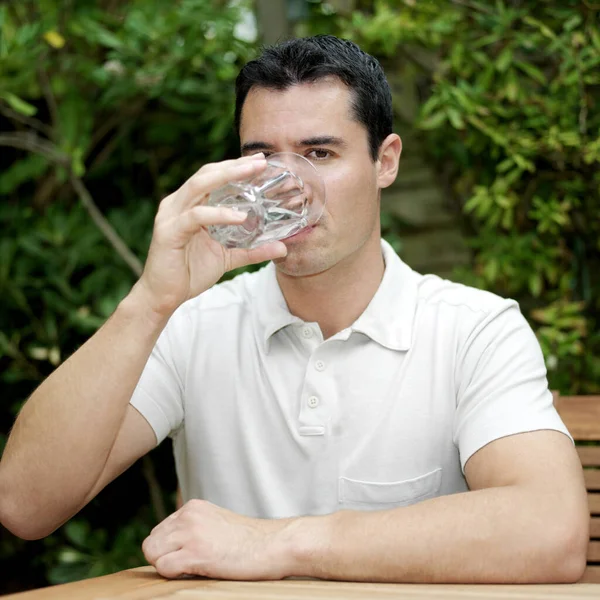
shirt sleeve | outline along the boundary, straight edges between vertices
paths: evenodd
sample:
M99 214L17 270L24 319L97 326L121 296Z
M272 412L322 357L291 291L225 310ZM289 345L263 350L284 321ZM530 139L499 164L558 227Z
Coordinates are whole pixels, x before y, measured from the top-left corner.
M458 447L463 471L467 461L477 451L494 440L515 434L540 430L557 430L571 437L553 405L552 395L548 387L546 368L540 346L533 332L514 301L506 300L500 308L489 315L476 326L468 337L457 362L457 406L454 425L454 442Z
M147 362L130 401L131 405L143 415L153 429L159 445L167 436L174 434L183 422L184 416L183 399L186 364L184 348L188 346L190 331L187 323L187 336L183 335L189 316L176 312L171 318L156 343Z

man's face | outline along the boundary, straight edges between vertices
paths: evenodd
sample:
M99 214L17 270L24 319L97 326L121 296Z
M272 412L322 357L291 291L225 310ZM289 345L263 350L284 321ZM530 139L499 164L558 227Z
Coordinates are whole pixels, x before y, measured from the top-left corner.
M243 107L240 129L242 154L246 155L261 151L268 155L277 152L294 152L306 157L314 164L324 180L327 200L323 215L317 225L283 241L288 248L288 256L275 262L280 272L292 276L307 276L323 272L338 264L347 263L349 267L360 253L366 242L376 236L379 240L379 189L377 183L377 164L371 160L366 128L351 117L351 92L340 80L329 78L310 84L296 85L282 91L259 88L251 88Z

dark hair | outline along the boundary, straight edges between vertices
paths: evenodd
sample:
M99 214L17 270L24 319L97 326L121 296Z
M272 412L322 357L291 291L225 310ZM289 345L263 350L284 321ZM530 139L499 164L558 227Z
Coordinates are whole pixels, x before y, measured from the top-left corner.
M328 76L336 76L352 91L352 116L366 128L372 161L377 160L379 148L384 139L392 132L393 123L391 91L381 65L375 58L364 52L353 42L328 35L319 35L313 37L294 39L266 48L260 57L247 63L240 72L236 80L235 126L239 133L242 108L248 93L254 86L282 90L297 84L313 82Z

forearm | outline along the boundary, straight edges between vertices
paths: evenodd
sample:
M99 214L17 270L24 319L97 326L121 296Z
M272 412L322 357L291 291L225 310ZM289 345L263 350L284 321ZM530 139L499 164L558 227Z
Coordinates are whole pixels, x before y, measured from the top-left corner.
M502 487L441 497L403 508L371 512L344 511L327 516L302 519L294 523L292 541L294 559L293 574L329 579L348 580L438 583L483 583L564 581L576 578L581 568L581 537L574 531L572 535L562 525L550 490L544 500L541 494L515 487Z
M0 463L0 493L4 508L9 503L26 520L26 514L51 521L67 517L79 508L101 474L121 424L131 396L152 349L165 323L143 311L137 297L130 295L119 306L112 316L97 333L42 383L25 404L15 424Z

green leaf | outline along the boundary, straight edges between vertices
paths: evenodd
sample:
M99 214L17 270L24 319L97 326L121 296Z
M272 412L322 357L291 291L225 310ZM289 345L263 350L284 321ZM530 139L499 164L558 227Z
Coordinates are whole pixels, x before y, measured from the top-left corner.
M50 583L55 585L75 581L81 580L87 577L89 572L91 559L85 555L70 549L65 549L60 551L57 557L59 564L54 564L48 569L47 576Z
M427 117L435 109L439 107L441 103L441 99L439 95L435 94L430 96L426 102L422 105L421 109L421 113L422 117Z
M86 171L86 168L83 159L83 148L76 148L72 154L72 163L71 167L73 171L73 174L77 177L83 177Z
M532 273L529 278L528 285L529 283L529 289L532 295L537 298L541 295L543 285L542 276L538 273Z
M501 72L505 72L511 64L513 57L513 51L511 46L505 47L496 60L496 68Z
M526 170L531 172L535 172L535 167L534 163L529 160L518 154L514 154L512 158L517 165L523 170Z
M504 173L506 172L513 167L514 163L514 161L512 157L508 157L496 166L496 171L499 173Z
M461 130L465 128L465 123L459 111L452 107L449 107L446 112L447 112L448 118L453 127L457 129L461 129Z
M37 108L34 106L23 100L11 92L5 91L0 92L0 98L3 98L9 105L12 109L19 113L29 117L34 116L37 112Z
M116 35L96 21L88 17L82 17L79 21L71 23L73 32L84 36L88 42L97 43L103 46L119 50L123 47L123 43Z
M65 535L70 542L81 549L85 549L87 546L87 541L90 531L89 524L85 521L77 519L79 520L70 520L64 527Z
M486 35L471 43L474 48L480 48L484 46L496 43L500 39L497 33Z
M475 111L477 107L475 103L463 90L458 87L454 87L450 89L451 93L456 99L461 108L465 111L470 113Z
M484 275L488 281L488 282L493 283L495 282L498 276L499 270L499 262L497 259L493 258L485 264L483 271Z
M597 28L593 27L590 27L589 32L592 42L593 45L598 52L600 52L600 33Z
M498 131L491 128L483 121L480 118L473 115L469 115L466 120L469 122L487 136L500 146L508 146L508 139Z
M566 86L573 86L578 83L579 80L581 76L580 72L576 69L574 69L566 75L563 79L563 84Z
M550 39L554 40L556 39L556 35L549 27L539 20L534 18L530 16L523 17L523 21L527 24L533 27L538 29L544 36Z
M44 157L39 155L32 154L23 159L15 161L12 165L3 171L0 171L0 194L9 194L28 181L37 180L48 170L49 166L48 160Z
M519 83L515 74L515 71L511 70L507 75L505 85L505 92L506 96L511 102L515 102L519 95L520 88Z
M582 22L582 18L580 14L575 14L564 23L563 28L566 31L571 31L579 26Z
M429 130L436 129L446 122L447 116L444 111L440 111L435 113L425 120L420 123L420 128L425 130Z
M478 76L477 80L477 84L480 89L487 91L491 86L494 78L496 74L494 66L491 63L485 67Z
M538 68L532 64L527 62L521 61L516 61L515 64L518 68L528 75L533 79L542 85L546 85L547 81L546 77L542 71Z
M82 95L74 88L70 93L63 98L59 106L60 126L61 139L60 144L61 148L67 153L72 155L76 161L78 156L80 161L85 154L90 138L93 125L93 113L90 105Z

